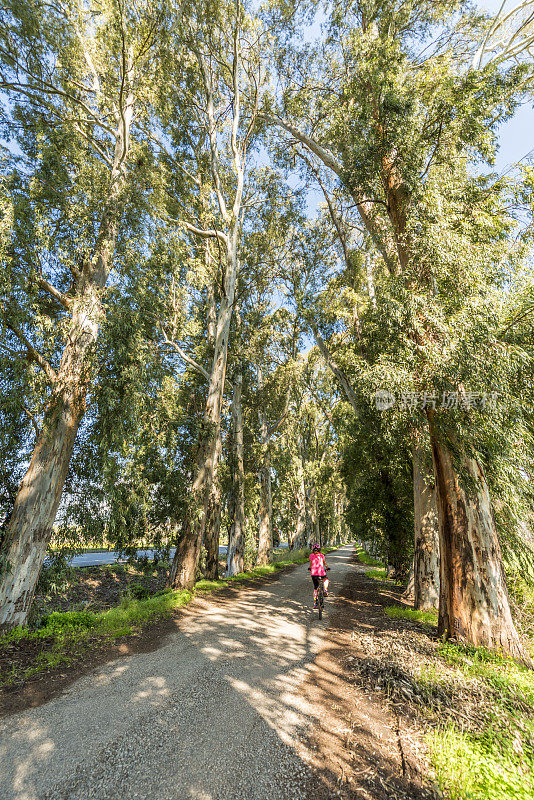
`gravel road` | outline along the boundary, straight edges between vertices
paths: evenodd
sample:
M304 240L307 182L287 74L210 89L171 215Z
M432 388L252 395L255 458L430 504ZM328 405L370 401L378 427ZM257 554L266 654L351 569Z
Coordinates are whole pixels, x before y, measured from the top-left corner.
M180 615L176 630L157 651L114 660L74 683L68 691L41 706L7 718L0 723L0 800L303 800L314 795L315 779L308 765L307 733L319 713L304 700L298 691L322 645L329 614L328 607L321 623L311 609L311 582L305 564L258 589L247 589L232 597L198 600ZM333 595L353 566L349 563L352 547L346 546L328 556Z

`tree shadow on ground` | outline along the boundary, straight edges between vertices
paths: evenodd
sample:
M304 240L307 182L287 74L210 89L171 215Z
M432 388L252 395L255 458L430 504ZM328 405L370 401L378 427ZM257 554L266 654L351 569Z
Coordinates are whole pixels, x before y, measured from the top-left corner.
M262 588L236 595L201 600L179 617L178 627L164 646L152 652L113 662L75 684L70 691L52 702L7 720L1 755L4 766L0 794L6 800L135 800L296 800L314 798L396 797L392 794L368 794L368 782L359 788L341 781L337 764L331 762L331 753L313 733L327 733L343 746L347 734L335 724L334 707L345 703L346 682L340 664L329 654L321 661L325 634L309 607L308 573L294 580L292 574ZM358 731L358 746L363 763L371 763L390 788L399 768L399 753L380 745L376 720L367 726L353 723L352 732ZM336 557L341 568L347 559L343 552ZM327 650L337 645L327 638ZM370 705L368 715L380 712Z

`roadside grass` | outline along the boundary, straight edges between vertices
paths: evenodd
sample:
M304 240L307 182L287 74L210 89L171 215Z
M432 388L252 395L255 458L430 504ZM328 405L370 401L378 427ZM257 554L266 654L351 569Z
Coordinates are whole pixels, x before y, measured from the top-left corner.
M15 658L10 671L0 676L0 687L15 683L63 664L70 664L85 651L109 641L131 635L143 625L170 616L173 611L189 603L196 592L208 593L229 585L267 576L293 565L307 562L310 550L302 549L294 552L275 553L273 563L252 568L228 579L210 580L200 579L196 584L193 592L182 590L162 590L147 598L123 597L119 605L105 611L97 612L86 610L79 611L53 612L42 617L40 627L34 628L18 626L0 636L0 650L16 649L16 645L27 643L41 643L41 648L29 666L19 667ZM338 548L324 548L328 552Z
M375 567L374 569L368 570L364 573L368 578L390 584L396 584L403 583L401 579L387 576L386 569L382 561L370 556L364 549L359 546L356 546L356 550L359 561L367 565Z
M450 800L524 800L531 800L534 795L534 782L533 777L534 762L531 751L527 753L523 748L518 728L507 734L492 727L484 734L474 736L451 724L446 727L432 732L428 737L432 764L435 770L438 786ZM523 725L524 732L528 728L530 738L534 737L534 724Z
M434 626L437 626L438 618L438 614L437 610L420 611L412 608L397 606L389 606L384 609L387 616L394 619L397 618L420 622Z
M359 561L370 566L377 566L379 567L383 565L383 562L371 556L360 546L356 546L356 551Z
M441 794L449 800L530 800L534 797L534 671L502 653L483 647L475 647L451 641L437 643L432 657L414 661L411 647L406 648L403 673L412 683L414 696L422 709L430 762L435 772L435 780ZM534 588L518 577L509 581L511 602L517 627L524 637L526 648L534 656ZM424 611L390 605L384 609L387 617L418 622L437 631L438 611ZM382 582L388 581L385 569L358 547L359 560L376 568L366 571L366 576Z
M446 641L438 646L436 655L484 698L479 708L480 720L470 728L462 722L444 722L427 735L431 761L439 787L452 800L509 800L530 800L534 795L534 672L511 658L483 647L474 647Z
M386 575L386 571L384 567L376 568L371 570L367 570L365 573L366 577L379 581L384 582L392 582Z
M424 659L409 670L415 693L425 712L424 719L432 722L425 735L430 759L440 792L449 800L530 800L534 795L534 671L500 652L451 641L437 643L432 660ZM391 618L407 619L430 625L435 629L437 625L437 612L390 606L384 612Z

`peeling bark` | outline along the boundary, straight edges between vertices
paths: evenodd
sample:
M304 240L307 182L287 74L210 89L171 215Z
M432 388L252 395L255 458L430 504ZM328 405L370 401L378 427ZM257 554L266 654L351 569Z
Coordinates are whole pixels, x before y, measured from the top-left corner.
M229 259L226 277L226 291L221 301L217 327L215 348L203 421L199 435L198 452L196 462L195 477L191 488L185 523L183 528L184 532L177 545L167 584L175 589L190 589L194 587L200 554L200 548L206 525L210 494L216 462L218 435L221 416L221 407L226 373L228 342L233 302L238 271L238 263L236 255L234 259Z
M414 567L413 582L414 608L421 610L437 609L439 604L439 532L436 493L433 477L426 473L421 452L415 446L413 461L414 517Z
M506 653L531 665L523 649L511 615L500 547L493 517L488 487L482 466L476 459L462 455L462 468L474 486L472 494L463 488L450 450L440 437L433 423L433 416L429 414L430 431L437 493L441 561L440 568L441 585L438 630L439 635L454 638L478 646L501 649Z
M205 423L199 437L199 462L191 490L184 537L178 543L169 578L169 585L176 589L194 587L201 543L204 533L215 464L216 432L220 424L222 396L225 382L229 335L240 265L238 252L242 228L243 214L242 205L247 147L246 139L240 145L238 140L241 118L241 91L239 83L243 71L239 41L241 23L239 14L233 33L232 56L227 66L233 76L232 99L232 115L229 146L232 154L231 167L236 180L232 206L228 207L222 191L227 177L223 180L220 162L218 134L220 126L217 116L213 71L206 56L199 50L195 51L204 87L205 111L205 131L209 142L212 185L225 231L200 229L184 221L186 228L204 239L215 239L225 250L224 285L222 289L216 330L214 358L210 374L208 397L204 418Z

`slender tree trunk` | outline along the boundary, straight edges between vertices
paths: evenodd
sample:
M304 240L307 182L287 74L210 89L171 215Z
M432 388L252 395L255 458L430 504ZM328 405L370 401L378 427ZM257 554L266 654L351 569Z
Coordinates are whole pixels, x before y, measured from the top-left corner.
M523 649L511 615L500 547L494 521L487 483L482 467L475 458L462 457L462 468L472 485L469 490L463 488L451 452L440 436L434 425L432 411L428 411L437 494L440 544L440 573L441 583L438 632L440 636L451 637L475 645L501 649L514 657L530 663Z
M226 577L230 577L244 571L245 539L245 521L244 460L243 421L241 400L242 386L242 372L238 371L235 377L232 408L233 448L233 460L232 521L229 536L227 555L227 562Z
M242 72L239 39L240 20L236 20L234 35L233 59L231 69L233 73L232 120L229 142L232 154L232 167L236 180L235 191L231 208L227 206L223 193L219 155L218 126L213 81L208 59L199 50L196 55L205 89L205 131L210 144L210 166L212 174L212 186L226 231L206 231L188 225L189 230L205 238L215 238L219 250L222 242L225 249L226 265L217 321L214 357L210 376L204 428L200 435L199 462L197 472L191 490L184 535L177 546L168 582L174 588L192 588L194 584L208 508L210 488L213 480L216 446L216 433L220 422L222 397L226 373L229 333L240 266L238 252L242 227L243 213L242 204L245 170L246 146L238 146L238 136L241 114L241 92L239 83Z
M204 545L206 552L205 577L210 580L215 580L218 578L219 562L219 549L220 533L221 511L221 489L218 475L220 458L222 447L221 425L219 424L217 428L215 446L213 473L208 501L208 505L204 535Z
M192 589L195 583L200 553L200 549L205 529L211 488L215 469L221 413L222 396L225 382L229 333L237 272L237 263L229 268L227 275L228 290L221 300L217 329L215 349L209 384L207 401L200 433L196 462L196 473L191 489L182 536L177 545L168 581L168 585L175 589Z
M204 544L206 551L206 559L205 578L215 581L218 577L219 548L220 534L221 510L221 492L218 469L222 447L222 436L220 422L217 426L214 461L214 468L210 490L204 539ZM207 311L207 339L212 357L215 350L217 327L217 317L216 288L214 282L208 282L206 289ZM204 249L204 257L206 269L208 274L213 271L213 261L211 255L211 241L206 239Z
M374 283L373 266L372 256L368 253L365 258L366 276L367 281L368 293L371 303L374 309L376 309L376 300Z
M260 498L259 531L257 565L267 565L272 559L273 544L272 535L272 504L271 481L271 466L267 418L262 410L260 414L261 434L261 448L262 456L259 474L260 484Z
M304 481L304 472L300 466L299 485L296 498L296 525L294 529L290 547L295 550L303 547L305 542L306 524L306 501Z
M108 279L121 211L125 179L126 160L129 152L129 135L134 103L133 95L128 91L116 134L115 156L110 176L109 192L105 202L99 231L92 257L76 275L76 295L69 303L71 319L67 341L52 388L52 396L45 414L45 419L27 470L18 491L0 543L0 562L5 565L0 576L0 629L24 624L27 618L61 498L79 425L84 415L86 395L91 378L91 370L87 360L97 338L102 311L101 292ZM131 81L132 69L126 75L127 86Z
M413 461L414 517L414 553L413 580L414 608L421 610L429 610L433 608L438 608L440 579L439 574L439 534L438 515L435 486L433 476L428 475L424 467L423 455L415 445Z
M317 489L315 479L312 486L311 495L311 502L313 525L313 531L314 529L313 537L315 541L321 544L320 524L318 512L317 495Z

